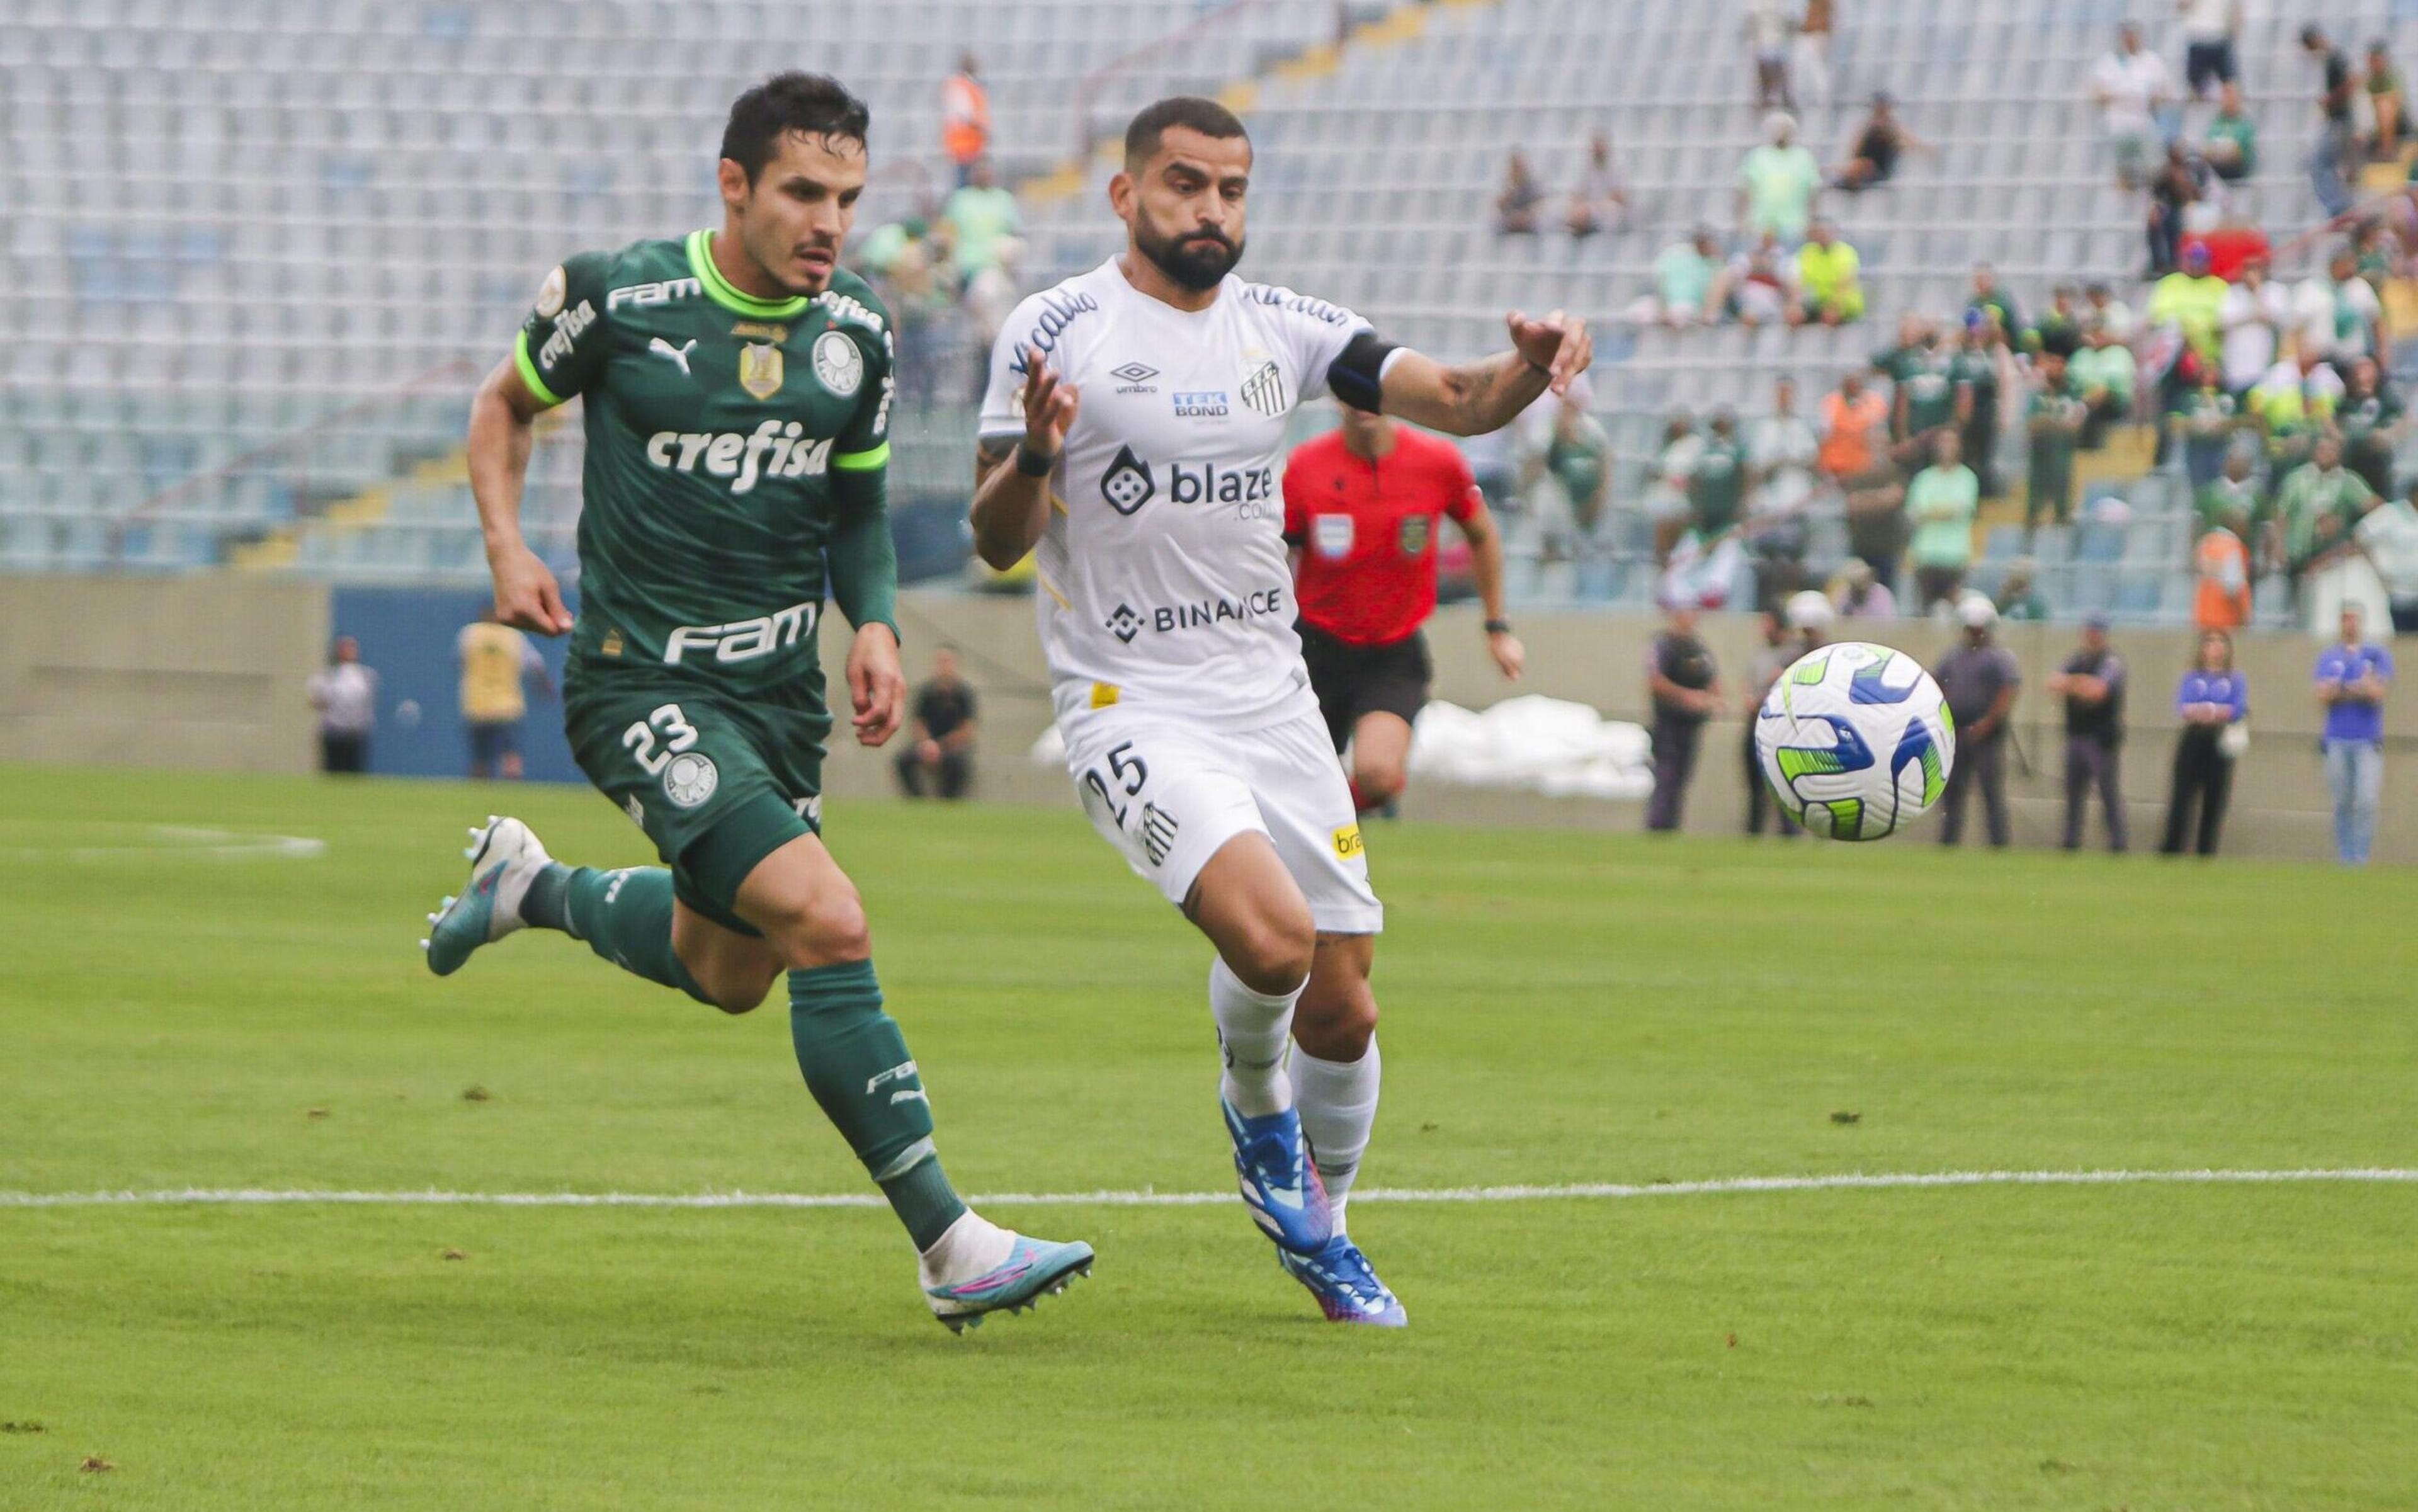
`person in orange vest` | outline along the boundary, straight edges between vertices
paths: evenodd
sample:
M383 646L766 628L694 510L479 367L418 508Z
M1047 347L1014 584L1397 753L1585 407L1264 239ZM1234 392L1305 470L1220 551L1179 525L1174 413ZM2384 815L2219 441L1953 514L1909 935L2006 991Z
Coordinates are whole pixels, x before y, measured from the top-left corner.
M2232 631L2249 623L2252 604L2250 557L2244 540L2249 521L2238 511L2227 511L2200 539L2194 553L2197 582L2194 621L2200 631Z
M969 182L973 163L987 151L990 133L990 115L987 90L979 79L977 59L969 52L961 56L958 70L943 85L942 146L956 167L956 187L963 187Z

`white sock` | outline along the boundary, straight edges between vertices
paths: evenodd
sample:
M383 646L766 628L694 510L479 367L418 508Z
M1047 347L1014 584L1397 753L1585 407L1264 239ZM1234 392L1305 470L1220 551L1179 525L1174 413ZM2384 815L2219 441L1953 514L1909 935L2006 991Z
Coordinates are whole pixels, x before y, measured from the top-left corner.
M1222 1047L1225 1068L1220 1087L1224 1096L1244 1117L1264 1117L1293 1107L1293 1090L1284 1063L1294 1005L1308 983L1308 978L1285 994L1272 996L1255 992L1241 982L1220 958L1214 959L1209 977L1209 999Z
M1292 1064L1302 1125L1329 1199L1336 1233L1344 1232L1346 1200L1370 1138L1379 1102L1382 1062L1373 1032L1363 1058L1352 1062L1326 1061L1296 1049Z
M969 1208L919 1258L919 1275L925 1288L962 1283L993 1270L1006 1261L1014 1243L1014 1232L995 1226Z

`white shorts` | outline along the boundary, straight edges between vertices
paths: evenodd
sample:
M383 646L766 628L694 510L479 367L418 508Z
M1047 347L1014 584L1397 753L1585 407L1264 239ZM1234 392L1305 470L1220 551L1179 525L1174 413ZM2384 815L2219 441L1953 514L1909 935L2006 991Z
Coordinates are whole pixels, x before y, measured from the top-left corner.
M1309 904L1316 928L1328 934L1374 934L1383 930L1383 907L1371 889L1359 825L1346 778L1321 717L1314 710L1266 727L1235 733L1190 725L1161 711L1113 707L1075 712L1060 722L1069 770L1094 827L1170 902L1182 908L1206 862L1230 839L1247 831L1266 834Z

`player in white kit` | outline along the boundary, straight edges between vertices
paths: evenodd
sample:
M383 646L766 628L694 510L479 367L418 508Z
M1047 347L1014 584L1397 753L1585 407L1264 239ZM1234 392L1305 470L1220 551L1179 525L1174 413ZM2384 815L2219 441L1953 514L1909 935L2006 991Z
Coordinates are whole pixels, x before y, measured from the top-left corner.
M1373 1125L1380 1073L1370 971L1384 909L1370 887L1354 802L1308 682L1295 632L1279 481L1289 413L1322 393L1459 435L1492 431L1587 366L1592 345L1582 321L1510 315L1511 351L1456 369L1383 342L1365 320L1316 298L1237 279L1252 151L1241 121L1214 101L1181 97L1151 105L1133 120L1110 200L1130 234L1125 252L1022 302L999 337L982 413L973 528L978 555L1002 570L1037 548L1037 614L1070 771L1094 826L1213 942L1209 995L1225 1062L1221 1097L1244 1199L1287 1270L1313 1292L1331 1320L1400 1326L1406 1315L1345 1231L1344 1204Z

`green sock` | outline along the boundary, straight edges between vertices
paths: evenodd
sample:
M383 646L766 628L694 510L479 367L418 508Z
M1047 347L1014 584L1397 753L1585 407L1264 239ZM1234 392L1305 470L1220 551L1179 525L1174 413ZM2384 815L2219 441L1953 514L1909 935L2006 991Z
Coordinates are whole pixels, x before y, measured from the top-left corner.
M643 867L604 871L587 867L570 868L556 864L533 879L521 907L522 918L532 925L561 930L586 941L598 956L648 980L681 990L698 1001L711 1003L676 955L672 942L673 880L666 867Z
M919 1251L928 1248L967 1210L943 1173L932 1141L934 1126L922 1081L896 1022L883 1011L883 1000L869 960L790 971L793 1041L801 1070L814 1097L884 1192Z

